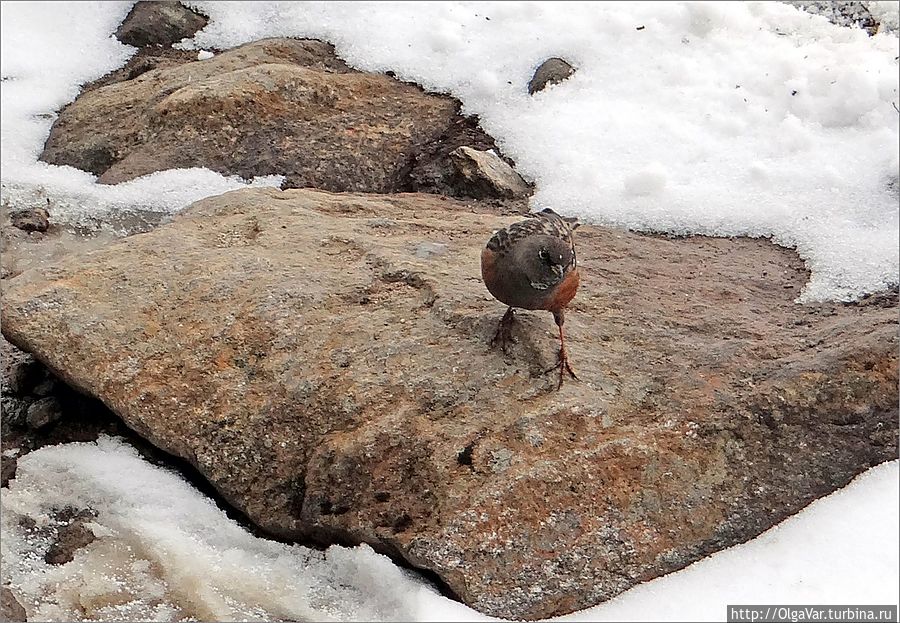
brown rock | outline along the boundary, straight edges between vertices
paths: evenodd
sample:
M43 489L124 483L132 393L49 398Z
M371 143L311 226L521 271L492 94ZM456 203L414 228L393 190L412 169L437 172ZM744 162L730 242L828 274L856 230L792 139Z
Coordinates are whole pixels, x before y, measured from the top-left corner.
M897 456L897 293L874 305L801 305L793 303L808 275L796 255L760 239L658 238L584 225L577 231L583 283L567 317L569 355L581 379L556 392L552 376L541 375L556 359L556 329L548 313L520 313L509 356L487 346L503 310L487 293L479 277L479 253L491 231L514 219L468 212L463 204L426 195L379 196L248 189L200 201L168 225L9 281L2 302L2 332L78 388L100 398L154 444L194 464L229 501L267 531L282 538L368 544L433 572L463 601L492 616L542 618L583 608L758 534L870 466ZM446 246L441 253L420 253L423 242Z
M55 540L45 554L44 558L46 563L56 565L65 564L72 561L77 550L88 545L94 541L96 537L90 528L84 525L94 519L96 513L89 510L75 511L71 509L64 509L56 519L58 526Z
M27 618L25 610L12 593L10 589L3 585L0 589L0 621L9 622L26 622Z
M575 73L575 69L566 61L560 58L553 57L547 60L538 67L528 85L528 92L532 95L546 88L546 86L559 83L565 80Z
M485 198L489 197L506 198L523 198L530 194L531 188L513 168L492 151L480 151L467 146L463 146L451 152L450 156L460 180L458 187L469 189L464 195Z
M46 232L49 227L49 214L47 210L43 208L33 208L31 209L18 211L10 213L10 219L13 226L24 231L33 232L31 231Z
M444 191L451 166L446 155L465 138L473 138L476 146L490 148L494 143L472 122L461 121L458 102L384 75L352 71L334 55L333 46L315 40L270 39L242 46L208 60L146 70L139 64L122 77L135 77L88 90L59 114L40 158L53 164L68 165L97 174L101 183L114 184L164 169L202 166L224 174L249 178L261 175L285 175L284 187L313 187L336 191L386 192L411 189Z
M116 37L123 43L137 47L156 45L168 47L186 38L190 38L208 23L208 18L195 12L176 1L164 0L142 1L136 3L116 32Z

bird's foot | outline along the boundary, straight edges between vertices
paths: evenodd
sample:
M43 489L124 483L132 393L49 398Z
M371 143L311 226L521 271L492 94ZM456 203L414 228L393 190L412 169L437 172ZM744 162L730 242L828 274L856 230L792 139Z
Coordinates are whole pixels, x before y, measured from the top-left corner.
M510 306L499 323L495 334L490 343L492 348L499 345L504 354L508 354L508 345L514 341L512 334L512 328L515 319L514 314L514 309Z
M541 374L546 374L559 369L559 378L557 390L561 389L566 372L574 380L580 381L571 366L568 359L566 350L564 347L559 349L557 364L546 370Z

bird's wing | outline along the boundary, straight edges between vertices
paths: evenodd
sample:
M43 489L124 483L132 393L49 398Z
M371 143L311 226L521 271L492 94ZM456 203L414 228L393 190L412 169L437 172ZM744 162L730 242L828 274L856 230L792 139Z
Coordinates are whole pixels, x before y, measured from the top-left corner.
M574 242L572 234L573 230L578 225L576 217L562 217L549 208L546 208L540 212L528 214L526 220L514 223L495 232L487 244L487 248L494 252L503 254L518 241L532 235L545 235L557 237L565 241L571 246L574 258Z

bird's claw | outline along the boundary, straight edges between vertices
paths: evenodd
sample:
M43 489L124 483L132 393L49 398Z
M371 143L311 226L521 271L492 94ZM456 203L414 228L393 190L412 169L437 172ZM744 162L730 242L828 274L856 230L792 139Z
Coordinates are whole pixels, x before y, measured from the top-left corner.
M504 354L508 354L508 348L509 344L515 341L512 335L512 327L514 320L514 315L513 308L510 307L499 322L496 332L490 343L492 348L499 345Z
M566 351L561 348L558 355L558 362L553 366L544 371L542 374L547 374L558 369L559 371L559 380L557 390L561 389L564 379L565 373L568 373L571 378L577 381L580 381L569 363Z

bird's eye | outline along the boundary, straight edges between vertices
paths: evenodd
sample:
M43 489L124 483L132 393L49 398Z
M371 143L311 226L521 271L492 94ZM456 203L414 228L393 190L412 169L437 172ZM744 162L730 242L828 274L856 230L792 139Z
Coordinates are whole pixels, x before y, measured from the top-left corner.
M552 266L554 263L552 256L544 249L539 249L539 255L540 259L545 263Z

